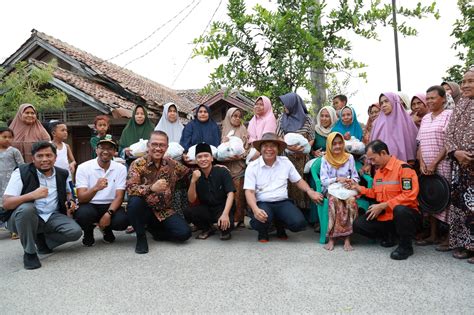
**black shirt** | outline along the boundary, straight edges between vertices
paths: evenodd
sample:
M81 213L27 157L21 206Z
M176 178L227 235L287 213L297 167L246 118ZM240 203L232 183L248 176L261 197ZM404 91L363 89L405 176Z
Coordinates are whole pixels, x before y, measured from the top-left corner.
M229 171L226 168L213 166L210 173L207 179L201 170L201 176L198 180L196 184L196 190L198 198L200 202L209 206L216 206L225 204L227 197L228 192L234 192L236 191L233 184L232 178Z

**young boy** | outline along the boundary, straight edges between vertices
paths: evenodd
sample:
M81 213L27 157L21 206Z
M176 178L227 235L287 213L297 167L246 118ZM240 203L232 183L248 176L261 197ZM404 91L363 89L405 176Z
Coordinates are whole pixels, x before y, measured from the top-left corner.
M92 149L92 158L96 158L97 157L96 152L97 145L100 140L107 139L112 139L112 135L108 134L107 133L107 132L109 128L109 118L105 115L100 115L95 117L94 124L97 135L92 137L90 140L90 142Z
M76 162L71 149L69 145L63 141L66 141L68 137L68 130L66 124L59 121L55 121L50 124L50 129L52 137L52 143L56 146L57 150L57 156L55 164L56 167L59 167L70 171L71 175L75 172Z

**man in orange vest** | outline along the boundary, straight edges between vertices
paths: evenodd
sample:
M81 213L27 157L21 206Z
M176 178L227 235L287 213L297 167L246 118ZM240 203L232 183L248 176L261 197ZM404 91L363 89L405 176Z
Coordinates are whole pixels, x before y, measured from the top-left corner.
M393 238L395 232L399 238L399 246L391 253L390 258L397 260L404 260L413 254L412 240L421 224L421 214L418 208L417 196L419 191L418 179L416 173L411 166L391 155L386 144L379 140L375 140L366 145L366 155L369 162L377 168L374 178L374 185L371 189L360 186L352 181L349 186L367 197L375 199L378 203L371 205L365 215L358 217L353 224L353 231L373 239L382 238L381 246L390 247L395 245Z

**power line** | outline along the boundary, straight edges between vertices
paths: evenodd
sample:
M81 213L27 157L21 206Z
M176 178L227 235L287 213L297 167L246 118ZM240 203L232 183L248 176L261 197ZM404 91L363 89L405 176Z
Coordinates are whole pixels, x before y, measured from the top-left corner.
M176 81L180 76L183 71L191 58L192 58L194 49L197 47L197 44L195 44L190 54L183 65L178 73L175 77L171 85L173 87ZM204 35L210 25L222 3L222 0L220 0L217 7L213 13L209 21L201 34L200 38L201 37Z
M108 59L106 59L106 61L110 61L128 52L136 47L140 45L149 39L156 33L165 26L171 22L175 19L191 6L193 4L197 1L196 0L192 0L192 2L190 3L175 15L167 21L154 30L153 32L141 40L137 42L128 48L112 57Z
M123 67L125 67L134 62L138 60L143 58L158 48L177 28L194 10L201 2L201 0L198 0L197 2L185 16L179 21L163 39L155 46L142 55L126 63Z

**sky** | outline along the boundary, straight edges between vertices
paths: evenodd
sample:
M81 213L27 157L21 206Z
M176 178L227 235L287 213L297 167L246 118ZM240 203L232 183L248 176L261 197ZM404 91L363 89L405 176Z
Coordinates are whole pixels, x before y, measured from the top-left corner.
M213 21L226 21L227 1L215 0L136 1L118 0L83 0L78 2L50 0L6 1L2 4L2 17L0 21L0 63L17 50L30 36L32 28L48 34L103 59L109 59L126 50L143 40L140 44L110 61L151 79L166 86L176 89L201 88L207 84L209 75L218 63L209 63L202 57L189 58L194 47L193 39L201 35L215 12ZM405 38L399 35L399 46L402 90L411 96L418 92L424 92L430 85L440 84L447 68L457 63L456 53L451 47L454 41L450 35L453 23L460 15L455 0L444 0L437 3L441 16L439 21L432 17L421 20L412 20L409 24L419 31L418 36ZM380 28L380 41L351 38L353 45L352 55L355 59L369 65L364 70L367 74L367 82L361 79L352 79L347 92L356 93L349 101L355 108L360 121L364 122L367 118L366 108L378 100L379 93L397 90L393 29L389 28ZM274 7L276 0L254 1L246 1L250 8L257 3L267 7ZM416 2L412 0L397 0L397 6L412 6ZM421 0L422 4L428 4L432 1ZM167 22L184 9L173 21ZM337 75L342 79L346 75L341 73ZM303 90L302 96L309 99ZM390 0L382 0L390 4ZM179 74L184 65L184 70Z

